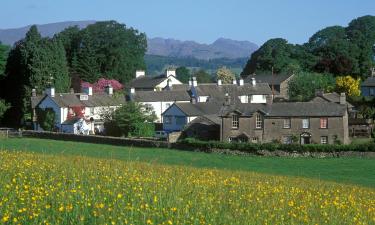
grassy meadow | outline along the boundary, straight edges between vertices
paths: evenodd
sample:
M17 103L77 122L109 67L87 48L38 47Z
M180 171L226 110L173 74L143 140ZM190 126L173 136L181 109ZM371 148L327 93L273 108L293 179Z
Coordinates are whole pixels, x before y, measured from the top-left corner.
M188 167L184 166L162 165L155 163L136 162L95 158L75 155L57 154L45 154L30 152L0 150L0 221L5 224L304 224L368 224L375 223L375 189L329 182L311 179L269 175L259 173Z

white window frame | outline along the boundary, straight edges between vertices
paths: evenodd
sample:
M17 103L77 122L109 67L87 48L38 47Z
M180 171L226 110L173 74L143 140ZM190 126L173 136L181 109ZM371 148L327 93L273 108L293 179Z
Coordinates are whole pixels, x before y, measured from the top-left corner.
M239 127L239 116L237 115L232 115L232 129L238 129Z
M321 136L320 140L321 139L320 143L321 141L321 144L328 144L328 136Z
M283 128L286 129L290 129L291 127L291 118L284 118L283 123Z
M261 129L263 126L263 121L262 116L258 113L257 115L256 113L256 117L255 120L256 118L255 124L256 122L255 126L256 124L255 128L257 129Z
M302 121L302 128L305 129L309 129L310 127L310 122L309 118L303 118Z

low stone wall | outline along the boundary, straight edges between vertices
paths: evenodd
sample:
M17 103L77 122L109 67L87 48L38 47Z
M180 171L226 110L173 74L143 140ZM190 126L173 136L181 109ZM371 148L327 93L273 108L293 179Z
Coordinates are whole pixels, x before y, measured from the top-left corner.
M106 136L88 135L80 135L64 133L49 132L31 131L23 131L21 136L27 137L31 137L47 139L83 142L87 143L108 144L112 145L125 146L148 147L168 148L168 143L164 141L154 140L155 139L137 138L130 138L110 137Z

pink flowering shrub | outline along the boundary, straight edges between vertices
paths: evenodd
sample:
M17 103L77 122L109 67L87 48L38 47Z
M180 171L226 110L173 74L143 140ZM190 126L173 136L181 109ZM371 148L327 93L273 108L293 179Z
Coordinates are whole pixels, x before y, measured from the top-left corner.
M124 86L118 81L113 79L108 80L103 78L100 78L98 81L93 84L92 84L88 82L81 82L81 88L93 87L93 92L99 93L104 92L105 88L109 85L111 85L112 86L114 91L117 91L123 89Z

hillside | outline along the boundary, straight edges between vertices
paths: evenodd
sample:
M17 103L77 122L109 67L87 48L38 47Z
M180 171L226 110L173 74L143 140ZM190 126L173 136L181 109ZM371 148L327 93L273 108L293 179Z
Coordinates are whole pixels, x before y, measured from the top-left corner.
M172 39L156 38L148 39L148 49L147 54L182 58L188 57L209 60L207 59L226 58L232 59L248 57L259 47L255 44L248 41L238 41L224 38L220 38L211 44L203 44L192 41L183 41ZM84 29L87 25L95 23L97 21L89 20L87 21L69 21L37 25L38 29L43 37L50 37L70 26L77 26ZM0 42L5 44L12 45L16 42L24 37L31 25L19 28L7 29L0 29Z
M257 45L251 42L247 41L237 41L229 39L220 38L211 44L203 44L192 41L181 41L173 39L156 38L148 39L148 50L147 54L174 57L193 57L199 59L204 59L229 58L231 59L248 57L259 47Z

